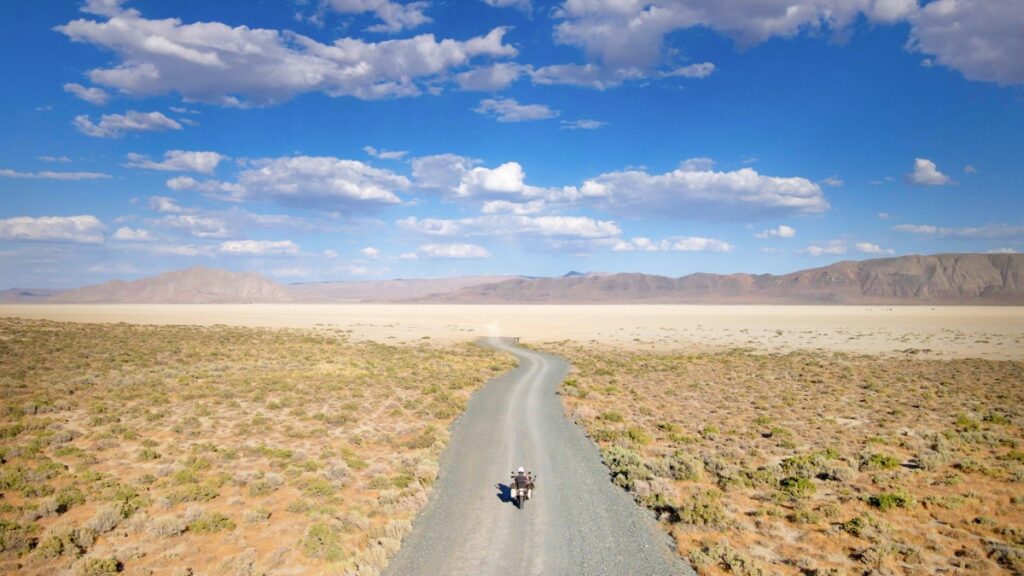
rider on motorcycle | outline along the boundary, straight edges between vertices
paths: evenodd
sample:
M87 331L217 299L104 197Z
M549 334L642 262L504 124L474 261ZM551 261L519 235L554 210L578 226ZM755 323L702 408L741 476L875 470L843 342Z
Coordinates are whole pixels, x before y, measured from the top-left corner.
M514 488L522 488L527 490L527 498L529 499L532 495L532 490L534 486L534 479L526 472L524 467L519 467L514 478Z

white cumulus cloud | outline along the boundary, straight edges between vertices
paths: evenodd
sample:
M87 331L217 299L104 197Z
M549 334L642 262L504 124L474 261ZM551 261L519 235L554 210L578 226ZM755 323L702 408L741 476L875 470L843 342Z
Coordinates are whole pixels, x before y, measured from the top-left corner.
M223 220L214 217L189 214L176 214L165 216L152 222L156 225L179 230L200 238L222 238L230 235L227 225Z
M970 79L1010 84L1024 83L1024 33L1024 12L1017 1L963 0L937 0L919 5L917 0L707 0L566 0L552 13L559 20L555 32L556 42L581 47L590 60L610 70L648 70L662 64L669 51L665 49L665 38L676 31L694 28L707 28L732 38L742 46L751 46L775 38L789 38L806 31L813 34L829 30L840 40L849 34L854 23L862 16L872 23L889 24L905 21L910 23L909 49L932 56L936 63L958 70Z
M377 248L372 246L368 246L361 249L361 253L368 258L375 259L379 258L381 251Z
M647 74L644 70L635 67L613 68L591 63L586 64L562 64L550 65L530 70L530 77L532 82L539 85L568 85L603 90L618 86L629 80L637 80L645 78Z
M528 215L537 214L543 212L546 207L546 202L543 200L536 200L525 202L513 202L505 200L492 200L484 202L481 211L485 214L494 214L509 213L519 215Z
M328 157L293 156L250 160L235 182L215 180L198 181L186 175L168 180L167 186L173 190L194 190L220 199L236 201L250 200L268 200L287 205L335 210L340 209L365 209L398 203L401 199L394 193L410 186L409 179L390 171L376 168L359 161Z
M159 212L163 212L178 213L186 211L175 202L173 198L168 198L165 196L150 196L150 209Z
M430 18L424 14L424 10L429 6L429 2L423 1L417 1L401 3L388 0L326 0L324 5L339 13L357 14L362 13L372 13L382 22L366 29L370 32L379 32L396 33L408 29L412 29L431 22Z
M55 28L72 40L112 50L118 61L112 67L92 69L87 75L92 82L136 97L177 94L186 100L236 107L274 105L304 93L319 92L333 97L344 96L368 99L419 96L423 83L469 65L475 57L515 57L517 50L503 42L505 28L495 28L485 35L464 40L437 39L431 34L371 43L358 38L340 38L328 45L292 31L232 26L219 22L185 23L179 18L147 19L136 9L123 9L114 5L102 11L91 11L106 19L77 19ZM402 26L411 25L419 2L405 5L381 0L343 0L338 6L353 6L362 11L374 11L383 19ZM397 9L385 19L385 7Z
M485 66L477 67L455 75L455 80L460 89L467 91L494 92L505 89L529 71L528 67L512 62L498 62Z
M603 127L607 125L606 122L590 119L582 119L578 120L571 120L573 121L563 120L559 123L562 129L575 130L595 130Z
M411 162L413 179L417 187L425 189L451 191L458 187L464 175L476 166L480 164L480 160L454 154L439 154L414 158Z
M1013 239L1024 238L1024 225L992 224L981 226L959 227L943 227L931 225L911 224L902 224L892 227L896 231L942 238L981 239Z
M913 172L906 174L906 178L909 183L922 186L937 186L951 183L950 177L940 172L934 162L930 160L922 158L915 158L914 167Z
M130 110L123 114L104 114L98 123L94 123L88 115L80 115L75 117L73 124L79 132L92 137L105 138L120 138L129 132L152 131L182 130L181 124L159 112L155 111L146 113Z
M290 240L275 241L253 240L236 240L222 242L217 249L221 253L231 255L254 255L258 256L273 255L290 255L297 254L299 250L299 246L294 242Z
M104 179L111 178L109 174L93 172L61 172L51 171L29 172L21 172L9 169L0 169L0 177L23 179L45 179L71 181Z
M103 89L95 87L86 87L76 83L67 83L63 85L64 90L72 94L80 99L92 104L100 106L105 105L109 99L109 94Z
M532 8L531 0L481 0L490 6L499 8L512 7L517 8L526 12L530 12Z
M841 240L834 240L821 244L812 244L803 249L799 250L798 253L805 254L812 256L833 255L842 255L847 253L847 247L845 242Z
M130 241L136 242L151 241L155 240L154 236L150 231L143 229L135 229L128 227L120 227L114 233L113 238L117 240Z
M935 0L924 5L910 16L912 27L909 45L913 50L932 56L935 63L960 71L967 79L1007 84L1024 84L1024 20L1024 7L1016 0L997 1L985 0Z
M372 157L385 160L401 160L408 152L403 150L399 151L379 149L369 145L364 147L363 150Z
M854 249L861 253L883 255L881 254L889 255L894 254L895 250L883 248L879 245L867 242L859 242L854 244Z
M754 235L755 237L760 239L777 238L793 238L796 234L796 229L786 225L781 225L777 227L763 231Z
M395 204L401 201L394 191L407 189L411 185L407 178L387 170L375 168L358 161L327 157L293 156L252 161L253 167L242 172L238 181L244 198L269 199L284 203L335 208Z
M582 216L532 216L512 214L492 214L458 219L445 219L408 217L397 222L399 228L431 236L484 236L521 235L551 238L567 238L586 239L609 238L621 235L621 230L615 222L598 220Z
M31 217L16 217L0 219L0 239L12 240L63 241L92 244L102 243L104 226L99 219L91 215L79 215L67 217L55 216Z
M478 245L462 243L455 243L451 244L428 244L420 246L417 253L425 257L434 258L468 259L471 258L487 258L491 255L485 248Z
M509 123L549 119L558 116L559 112L541 104L519 104L515 99L509 98L484 99L473 111L483 115L494 117L498 122Z
M703 237L680 237L676 236L657 241L645 237L635 237L628 239L615 240L612 244L612 250L618 252L644 251L651 252L664 252L668 251L683 252L728 252L734 249L732 245L722 240Z
M716 67L713 63L707 62L702 62L680 67L665 73L663 75L669 77L680 77L700 79L706 78L716 71Z
M678 169L662 174L651 174L643 170L629 170L605 173L585 182L580 191L590 190L590 195L597 198L611 210L628 215L655 215L663 217L720 218L759 217L782 214L819 213L830 209L819 185L803 177L779 177L762 175L750 167L728 172L715 171L706 158L681 163Z
M128 161L127 166L134 168L163 171L196 172L204 174L212 174L222 160L228 157L216 152L208 151L192 151L173 150L165 152L163 161L154 161L143 155L132 153L127 154Z

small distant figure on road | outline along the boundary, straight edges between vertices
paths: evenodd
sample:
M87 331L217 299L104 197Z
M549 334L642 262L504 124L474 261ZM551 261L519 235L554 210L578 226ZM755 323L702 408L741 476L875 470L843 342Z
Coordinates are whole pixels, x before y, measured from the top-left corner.
M517 471L512 474L513 483L511 488L513 496L519 508L523 509L525 505L525 501L531 498L535 483L535 478L532 473L526 472L525 467L519 467Z

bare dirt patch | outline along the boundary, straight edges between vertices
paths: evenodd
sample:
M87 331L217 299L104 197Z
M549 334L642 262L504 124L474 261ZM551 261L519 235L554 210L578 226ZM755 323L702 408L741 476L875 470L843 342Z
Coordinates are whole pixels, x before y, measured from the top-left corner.
M376 574L386 563L426 500L452 420L463 410L470 393L489 378L512 367L510 358L472 346L389 345L351 341L345 333L329 330L79 324L3 319L0 326L0 572L24 574L104 574L121 571L133 574L258 574L267 573Z

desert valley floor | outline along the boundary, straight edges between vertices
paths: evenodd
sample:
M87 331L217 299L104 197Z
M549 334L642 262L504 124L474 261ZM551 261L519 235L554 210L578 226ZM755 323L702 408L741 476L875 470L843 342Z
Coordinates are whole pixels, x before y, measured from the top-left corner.
M120 304L112 305L0 305L0 316L79 322L118 322L161 325L216 325L295 328L314 327L350 330L352 338L397 342L430 339L444 344L490 336L520 337L526 342L572 340L580 343L622 346L637 349L676 349L718 350L739 347L781 352L799 349L842 351L860 353L893 353L953 358L1024 359L1024 307L953 306L864 306L566 305L456 305L314 304L192 305Z

